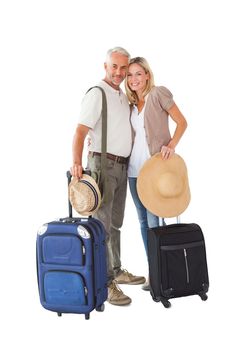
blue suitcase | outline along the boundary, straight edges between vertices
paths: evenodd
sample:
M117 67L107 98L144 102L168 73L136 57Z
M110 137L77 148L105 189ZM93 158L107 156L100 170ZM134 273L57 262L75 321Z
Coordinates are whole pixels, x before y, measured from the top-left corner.
M64 313L75 313L84 314L86 319L89 319L91 310L104 311L104 303L107 298L107 274L106 253L105 232L104 227L100 221L91 217L85 218L73 218L71 206L69 202L69 217L44 224L39 230L37 236L37 271L40 301L43 307L49 310L56 312L60 316ZM70 182L70 174L68 178Z

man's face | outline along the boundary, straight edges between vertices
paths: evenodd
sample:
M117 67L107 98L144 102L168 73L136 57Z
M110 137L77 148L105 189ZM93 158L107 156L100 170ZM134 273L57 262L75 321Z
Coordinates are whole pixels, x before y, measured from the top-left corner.
M120 84L122 83L126 76L128 65L128 57L119 53L115 52L113 53L112 53L109 61L105 62L104 66L106 71L106 75L105 79L113 88L118 89L119 89Z

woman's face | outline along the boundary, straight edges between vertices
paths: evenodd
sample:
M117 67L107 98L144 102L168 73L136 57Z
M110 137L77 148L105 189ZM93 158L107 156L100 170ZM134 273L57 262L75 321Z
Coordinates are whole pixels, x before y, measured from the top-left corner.
M149 78L149 74L145 72L145 71L140 65L136 63L132 63L129 67L128 69L127 80L128 85L131 90L136 92L137 94L143 92L146 86L147 81Z

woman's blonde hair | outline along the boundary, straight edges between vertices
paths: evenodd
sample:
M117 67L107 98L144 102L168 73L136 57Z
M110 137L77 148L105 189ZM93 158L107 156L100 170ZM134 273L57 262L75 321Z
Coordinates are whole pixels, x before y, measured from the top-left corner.
M144 69L145 73L148 73L149 75L149 79L147 80L145 88L143 92L143 97L145 97L150 91L154 85L154 76L152 71L146 59L142 57L134 57L136 58L132 58L129 63L129 66L134 63L139 65ZM128 77L126 77L125 82L125 88L127 96L131 104L137 104L138 102L138 98L136 92L130 89L130 88L128 85Z

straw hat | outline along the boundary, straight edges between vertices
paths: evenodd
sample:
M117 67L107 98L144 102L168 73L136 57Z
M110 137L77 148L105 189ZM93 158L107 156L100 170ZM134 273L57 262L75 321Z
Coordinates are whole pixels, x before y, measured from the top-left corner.
M99 207L101 202L101 196L100 191L96 182L91 176L84 174L80 180L73 177L69 185L69 197L71 204L76 211L80 214L85 216L89 216L95 213Z
M140 199L144 206L152 213L161 217L172 217L180 215L187 207L190 201L190 192L186 165L183 159L177 154L173 154L173 156L166 160L162 159L161 153L157 153L145 162L139 173L137 180L137 191Z

